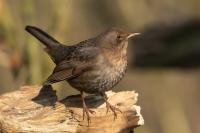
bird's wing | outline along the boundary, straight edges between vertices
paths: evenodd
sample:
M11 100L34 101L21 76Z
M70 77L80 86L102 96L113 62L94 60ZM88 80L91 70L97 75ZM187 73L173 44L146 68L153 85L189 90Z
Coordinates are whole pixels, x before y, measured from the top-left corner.
M73 62L64 61L62 62L55 67L53 72L47 79L44 84L51 84L61 81L71 79L76 77L80 75L84 72L90 69L91 67L89 63L75 62L71 63Z
M44 84L48 85L49 84L55 83L61 81L71 79L76 77L82 74L83 72L88 71L92 69L95 63L94 62L95 57L97 57L97 49L91 48L87 48L84 50L80 50L77 52L75 52L71 60L64 60L58 64L57 65L54 69L53 73L51 74L45 82ZM81 56L82 58L79 57Z

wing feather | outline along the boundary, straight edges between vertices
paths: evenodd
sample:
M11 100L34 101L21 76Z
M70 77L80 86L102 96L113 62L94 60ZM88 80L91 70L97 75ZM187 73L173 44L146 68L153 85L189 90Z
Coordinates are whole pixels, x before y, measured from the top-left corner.
M99 52L97 48L91 47L93 48L84 48L84 50L80 48L78 51L74 51L73 58L72 56L71 60L64 60L58 64L57 65L54 69L53 73L50 75L44 83L44 85L47 85L55 83L61 81L66 80L70 80L68 79L74 78L80 75L84 72L87 71L89 71L94 68L93 67L95 63L94 60L97 56L98 55L97 53Z

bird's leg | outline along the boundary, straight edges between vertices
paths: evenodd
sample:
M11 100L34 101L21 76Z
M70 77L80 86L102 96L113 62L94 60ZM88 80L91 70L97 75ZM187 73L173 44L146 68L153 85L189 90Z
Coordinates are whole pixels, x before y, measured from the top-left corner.
M118 118L117 117L117 113L115 112L118 111L122 113L122 111L118 108L117 108L109 103L107 100L108 99L106 94L104 93L106 92L101 92L101 94L106 103L107 112L105 113L108 113L109 108L114 114L114 119Z
M86 113L88 124L89 126L89 122L92 120L90 120L90 116L89 113L93 114L94 113L96 112L89 109L88 108L86 105L84 98L84 94L82 90L81 92L81 96L83 107L83 121Z

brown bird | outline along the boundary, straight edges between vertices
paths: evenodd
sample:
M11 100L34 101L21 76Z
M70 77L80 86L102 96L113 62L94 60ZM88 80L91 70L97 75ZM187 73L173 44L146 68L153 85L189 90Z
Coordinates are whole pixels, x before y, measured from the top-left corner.
M89 124L90 118L89 113L95 112L87 108L84 98L83 92L91 94L100 94L104 99L106 103L107 113L110 108L114 114L114 118L118 117L116 111L121 111L117 108L112 105L107 101L107 97L105 92L111 89L121 80L125 73L127 66L127 53L128 39L139 34L137 33L127 32L123 30L114 28L109 29L99 35L95 37L81 42L75 45L71 46L67 46L60 43L52 37L40 29L36 27L31 26L27 26L25 29L39 40L46 46L45 50L50 56L56 65L51 75L47 79L44 83L44 85L48 85L65 80L74 88L80 91L83 105L83 120L86 113L88 122Z

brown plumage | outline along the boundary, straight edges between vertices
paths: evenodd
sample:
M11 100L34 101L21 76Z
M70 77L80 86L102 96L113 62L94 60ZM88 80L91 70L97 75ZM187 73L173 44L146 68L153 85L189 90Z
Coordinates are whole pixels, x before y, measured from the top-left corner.
M101 94L105 100L107 107L107 112L109 108L114 112L114 117L117 117L116 110L121 111L107 102L107 98L105 92L106 91L111 89L121 80L125 73L127 66L127 54L128 38L132 37L140 33L134 33L128 32L118 29L113 28L106 31L102 33L96 37L83 41L73 46L69 46L63 45L50 36L46 33L40 29L32 26L27 26L25 29L39 40L46 46L45 50L50 56L56 65L52 73L44 83L44 85L49 85L61 81L65 80L73 87L81 92L83 103L83 118L86 112L88 123L90 120L89 113L93 113L93 111L89 110L86 105L84 99L83 92L94 94Z

